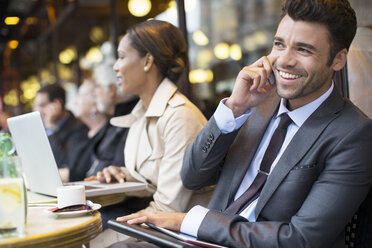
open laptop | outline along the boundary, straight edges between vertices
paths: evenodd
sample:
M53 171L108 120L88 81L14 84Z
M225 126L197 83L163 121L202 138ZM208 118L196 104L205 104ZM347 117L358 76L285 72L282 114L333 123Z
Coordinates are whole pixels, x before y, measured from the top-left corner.
M53 153L39 112L33 112L13 117L7 119L9 129L19 157L21 161L27 188L34 192L52 196L56 196L58 187L63 185ZM97 181L90 182L74 182L68 184L85 184L86 197L119 193L146 189L146 183L133 182L117 183L110 184L100 183Z

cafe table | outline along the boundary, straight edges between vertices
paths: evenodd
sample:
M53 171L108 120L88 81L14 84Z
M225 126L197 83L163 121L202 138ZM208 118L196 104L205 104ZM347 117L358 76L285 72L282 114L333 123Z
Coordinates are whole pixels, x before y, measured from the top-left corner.
M41 247L45 248L52 247L89 247L89 241L97 236L102 231L101 214L97 211L93 211L84 215L75 217L59 217L47 211L48 207L29 206L28 209L27 220L24 237L20 237L0 239L0 248L36 247Z
M66 248L71 247L89 247L89 241L96 237L102 230L101 216L98 211L92 211L79 216L62 216L51 213L48 209L52 207L56 204L56 199L52 197L43 196L28 192L29 200L27 218L27 222L25 228L25 235L22 237L13 237L0 239L0 248L41 247L45 248L54 247L62 247Z

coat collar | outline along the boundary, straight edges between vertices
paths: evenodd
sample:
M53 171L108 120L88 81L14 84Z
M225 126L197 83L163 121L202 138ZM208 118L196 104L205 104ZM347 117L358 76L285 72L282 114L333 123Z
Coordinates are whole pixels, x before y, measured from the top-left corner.
M143 104L142 100L140 100L133 109L131 113L127 115L111 118L110 123L115 126L126 128L128 128L138 119L145 114L145 117L159 117L163 115L166 109L168 102L177 91L177 86L165 77L158 87L153 96L149 105L148 109L146 110Z
M163 115L167 106L168 102L172 97L177 90L177 88L169 79L165 78L158 87L153 96L150 103L148 108L145 114L145 117L159 117Z

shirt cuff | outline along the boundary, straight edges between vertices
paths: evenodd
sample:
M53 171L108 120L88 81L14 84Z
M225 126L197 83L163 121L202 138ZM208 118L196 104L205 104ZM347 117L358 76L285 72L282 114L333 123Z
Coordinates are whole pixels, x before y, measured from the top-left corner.
M220 102L214 114L214 117L216 121L216 123L221 132L225 134L232 132L238 129L242 126L249 116L251 112L250 108L242 115L236 118L235 119L232 110L225 105L225 103L228 98L223 98Z
M196 237L197 237L198 230L200 226L202 221L208 212L210 210L199 205L197 205L190 209L189 211L186 215L182 223L181 222L181 226L180 230L182 234L183 233Z

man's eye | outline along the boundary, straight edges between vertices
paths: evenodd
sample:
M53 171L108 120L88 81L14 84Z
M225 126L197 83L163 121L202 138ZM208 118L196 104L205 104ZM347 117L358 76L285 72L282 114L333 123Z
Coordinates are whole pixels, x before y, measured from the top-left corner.
M312 52L304 48L299 48L298 51L302 53L308 54L312 54L310 53Z
M275 43L274 41L274 46L277 47L283 47L283 44L280 42L276 41Z

